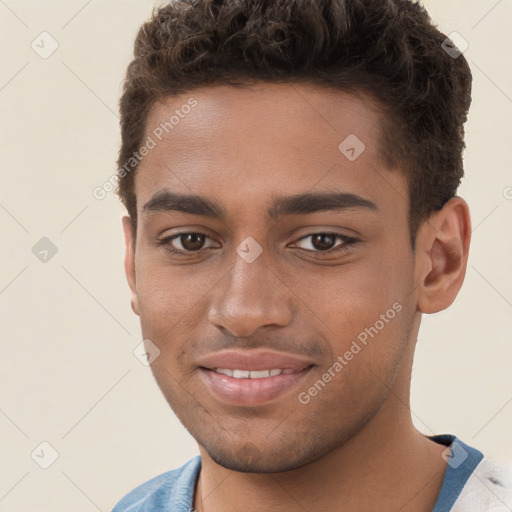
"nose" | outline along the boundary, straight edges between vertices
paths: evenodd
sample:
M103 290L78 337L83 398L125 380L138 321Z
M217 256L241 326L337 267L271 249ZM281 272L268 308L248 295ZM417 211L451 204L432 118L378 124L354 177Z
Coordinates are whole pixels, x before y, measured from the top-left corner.
M276 270L271 268L262 255L250 264L240 257L236 257L233 268L216 286L209 312L209 321L220 329L228 330L231 334L237 337L247 337L252 335L258 328L266 326L282 327L288 325L293 315L292 293Z

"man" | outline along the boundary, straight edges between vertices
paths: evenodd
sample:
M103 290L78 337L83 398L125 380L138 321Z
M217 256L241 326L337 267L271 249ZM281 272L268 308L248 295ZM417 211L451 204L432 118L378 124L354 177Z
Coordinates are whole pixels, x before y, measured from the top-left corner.
M129 213L123 219L126 246L126 269L133 311L140 317L147 354L155 379L174 412L198 443L201 456L140 486L122 499L113 511L322 511L326 510L416 512L511 510L510 483L502 469L453 435L425 436L412 425L409 401L412 362L422 314L443 311L455 300L464 280L470 242L470 218L467 203L455 194L463 173L464 125L470 103L471 74L466 60L434 26L422 6L406 0L177 0L158 9L138 33L121 100L122 145L119 158L119 194Z

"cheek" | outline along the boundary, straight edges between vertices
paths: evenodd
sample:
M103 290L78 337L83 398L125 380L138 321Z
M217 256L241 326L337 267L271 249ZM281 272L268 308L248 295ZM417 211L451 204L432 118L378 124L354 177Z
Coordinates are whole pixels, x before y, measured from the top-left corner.
M190 366L191 352L190 341L200 337L200 331L204 326L208 312L207 308L219 278L211 272L200 272L193 266L172 266L147 260L141 265L137 280L137 294L139 305L139 313L143 337L151 340L157 345L161 353L153 366L163 366L175 374L178 370L183 375Z
M323 322L329 332L340 334L342 339L346 340L355 336L362 330L373 325L380 317L391 309L388 316L393 318L398 306L393 311L393 305L397 303L404 307L412 286L412 270L407 259L381 257L377 254L373 257L367 255L364 259L341 267L337 270L333 268L325 269L309 274L303 273L300 281L295 281L291 287L307 307L303 309L306 313L311 312L313 316Z
M193 313L194 306L206 295L211 287L208 283L207 276L201 272L201 276L190 267L163 265L159 262L149 259L140 263L137 269L137 294L141 319L153 322L157 324L168 323L174 324L181 318Z

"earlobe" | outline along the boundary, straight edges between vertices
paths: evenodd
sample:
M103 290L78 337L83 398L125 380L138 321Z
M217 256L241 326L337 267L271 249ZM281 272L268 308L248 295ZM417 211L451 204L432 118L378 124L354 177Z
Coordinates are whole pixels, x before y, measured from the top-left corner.
M126 277L131 291L131 307L135 314L139 315L138 298L136 288L135 256L135 241L133 238L133 234L132 221L129 215L123 215L122 220L125 242L125 260L124 264Z
M426 222L418 234L417 245L417 267L419 285L418 308L422 313L433 313L444 310L453 303L463 283L467 265L471 234L471 227L469 209L467 204L462 198L456 197L446 203L442 210L434 213Z

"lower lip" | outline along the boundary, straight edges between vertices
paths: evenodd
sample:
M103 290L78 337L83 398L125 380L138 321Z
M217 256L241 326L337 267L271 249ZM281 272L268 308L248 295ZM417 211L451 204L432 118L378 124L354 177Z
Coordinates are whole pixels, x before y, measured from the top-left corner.
M230 405L247 406L255 406L265 404L274 400L286 392L291 390L299 384L308 374L312 367L310 366L296 373L256 379L236 378L214 372L216 371L200 368L200 373L207 386L214 396L222 402Z

